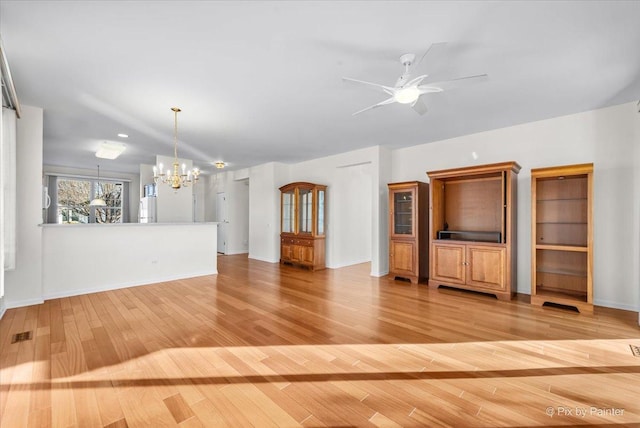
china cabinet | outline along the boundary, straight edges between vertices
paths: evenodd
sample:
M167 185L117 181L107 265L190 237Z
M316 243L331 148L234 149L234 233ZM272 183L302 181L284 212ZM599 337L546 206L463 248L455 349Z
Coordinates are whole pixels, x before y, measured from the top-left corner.
M280 257L281 263L289 263L303 266L316 270L325 268L325 216L326 190L327 186L303 182L296 182L280 187L281 195L281 234Z

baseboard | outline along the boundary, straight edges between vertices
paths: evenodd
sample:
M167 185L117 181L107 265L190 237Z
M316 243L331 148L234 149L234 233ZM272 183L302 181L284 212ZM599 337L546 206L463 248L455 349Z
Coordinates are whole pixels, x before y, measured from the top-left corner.
M269 263L279 263L280 260L278 259L272 260L274 259L269 259L260 257L252 256L250 253L248 257L250 259L266 262Z
M4 297L1 297L0 300L0 321L4 315L6 311L5 300L4 302Z
M44 299L42 298L31 298L33 299L28 299L16 301L6 301L5 307L5 311L6 309L10 309L22 307L35 305L44 303Z
M368 259L366 260L359 260L342 263L327 265L327 268L336 269L355 265L359 264L368 263L372 260Z
M370 274L371 276L376 277L381 277L385 276L389 274L389 272L387 269L386 271L378 272L371 271Z
M149 279L142 282L129 282L114 284L91 288L83 289L70 290L59 292L48 293L43 296L44 300L48 300L67 297L71 297L75 296L126 288L148 285L164 282L193 278L203 276L219 274L218 273L217 269L209 271L195 272L188 275L189 276L180 275L158 278Z
M611 301L598 299L594 299L593 304L596 306L600 306L604 307L624 310L636 312L640 312L640 308L634 305Z
M231 250L233 251L229 251L221 254L228 255L233 255L244 254L248 254L248 250Z

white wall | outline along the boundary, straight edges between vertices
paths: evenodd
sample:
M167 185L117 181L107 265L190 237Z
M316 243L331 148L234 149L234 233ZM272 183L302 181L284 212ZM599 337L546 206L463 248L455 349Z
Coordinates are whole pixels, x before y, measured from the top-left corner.
M388 274L389 270L389 241L388 218L389 214L388 203L388 183L395 182L392 178L392 151L382 147L377 147L377 155L374 164L373 196L372 223L373 233L372 240L372 253L371 274L374 276L382 276Z
M249 205L249 258L275 263L279 261L280 205L280 199L279 186L289 181L289 166L280 163L273 162L250 168Z
M39 225L42 221L42 184L43 152L43 109L22 105L22 117L17 121L17 145L16 149L17 163L17 214L16 229L17 249L15 270L5 272L5 301L6 307L22 306L42 302L42 230Z
M633 194L636 195L635 200L635 232L634 234L637 244L633 259L635 261L636 269L636 274L634 282L638 287L638 299L637 303L638 317L638 323L640 326L640 101L636 104L635 127L634 139L635 157L635 165L634 169L635 173L635 185Z
M5 184L4 173L0 172L0 268L0 319L2 318L6 310L5 299L4 297L5 293L4 281L5 237L4 213L5 205L4 201L5 199ZM0 165L4 165L5 138L4 133L5 122L4 121L4 115L0 114Z
M126 224L56 225L43 225L43 298L48 299L199 276L217 273L217 261L216 244L217 228L215 223L162 224L158 223L143 224L130 223ZM177 251L175 246L186 251Z
M632 238L638 217L633 215L634 207L640 195L632 192L634 179L634 163L633 154L639 144L635 135L637 116L635 102L623 105L490 131L398 150L392 152L392 181L427 180L426 171L480 164L516 160L522 167L518 180L518 271L517 292L530 294L530 259L531 255L530 218L530 168L594 162L594 304L633 310L640 298L637 285L638 265L638 239Z
M372 257L372 224L378 218L373 214L372 194L373 166L376 160L377 148L373 147L344 153L290 165L290 174L285 181L277 183L277 187L292 182L303 181L327 185L326 200L326 267L335 268L371 261Z

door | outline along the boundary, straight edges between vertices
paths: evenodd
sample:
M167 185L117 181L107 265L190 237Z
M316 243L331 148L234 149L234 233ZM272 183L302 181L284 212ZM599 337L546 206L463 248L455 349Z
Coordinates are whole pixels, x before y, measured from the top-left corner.
M467 248L467 284L495 290L505 290L505 262L506 248L502 247L469 245Z
M390 269L392 273L401 274L405 274L413 276L417 275L415 267L416 254L415 253L415 243L411 241L396 241L392 240L390 244L391 246L390 252L391 258L391 265Z
M224 192L216 194L216 220L219 224L218 223L217 246L217 251L220 253L226 254L226 237L227 227L226 227L228 223L227 218L227 205L226 196Z
M447 282L465 284L465 245L438 244L434 244L432 248L433 254L433 279Z

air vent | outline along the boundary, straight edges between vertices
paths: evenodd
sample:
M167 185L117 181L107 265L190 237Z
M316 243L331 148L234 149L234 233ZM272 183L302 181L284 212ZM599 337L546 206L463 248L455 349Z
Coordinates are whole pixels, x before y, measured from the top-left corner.
M19 333L13 335L11 344L15 343L30 340L32 339L32 331L28 331Z
M631 350L632 354L637 357L640 357L640 346L629 345Z

